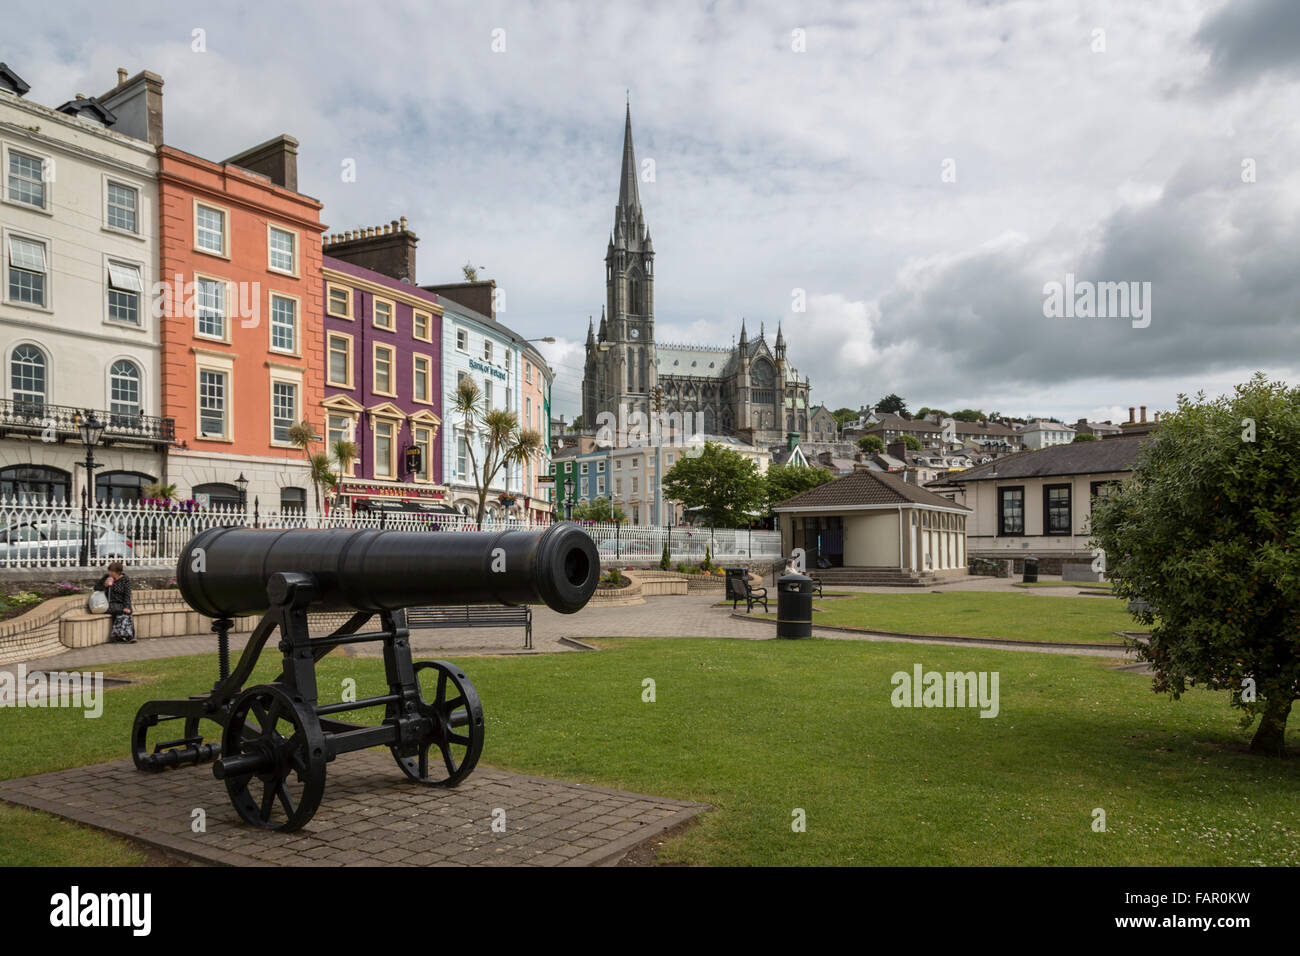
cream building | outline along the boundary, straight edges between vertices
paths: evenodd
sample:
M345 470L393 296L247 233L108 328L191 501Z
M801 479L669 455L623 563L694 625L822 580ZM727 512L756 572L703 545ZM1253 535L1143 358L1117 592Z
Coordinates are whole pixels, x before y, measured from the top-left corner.
M78 95L54 109L28 99L29 86L0 63L0 351L5 365L0 397L0 497L79 501L86 483L80 423L93 417L105 426L95 453L98 498L138 497L140 487L165 475L165 454L172 437L172 422L160 416L159 327L151 307L157 260L157 144L162 140L161 79L146 71L127 81L123 70L113 91L99 100Z
M805 550L810 571L822 557L833 567L895 570L912 573L965 570L968 509L903 479L900 474L873 471L861 466L852 473L787 500L773 509L779 517L783 552L791 555L796 548Z

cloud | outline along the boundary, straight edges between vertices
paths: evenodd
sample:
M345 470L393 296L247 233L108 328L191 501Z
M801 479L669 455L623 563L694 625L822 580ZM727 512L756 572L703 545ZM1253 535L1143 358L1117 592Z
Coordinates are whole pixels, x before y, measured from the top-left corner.
M1300 76L1300 6L1292 0L1232 0L1207 17L1195 35L1196 42L1209 51L1210 57L1207 80L1220 90L1236 88L1270 75L1293 79Z

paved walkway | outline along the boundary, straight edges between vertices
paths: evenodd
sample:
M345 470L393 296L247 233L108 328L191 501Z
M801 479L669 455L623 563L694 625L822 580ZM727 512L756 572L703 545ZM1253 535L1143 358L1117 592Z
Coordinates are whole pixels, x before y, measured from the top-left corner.
M705 805L517 774L479 767L456 789L429 787L406 780L389 754L367 751L343 755L328 765L324 799L310 823L298 833L280 833L244 825L231 805L225 788L206 765L151 774L138 772L129 759L0 782L0 800L56 814L205 864L323 866L358 865L614 865L634 847L710 809ZM195 811L202 809L207 832L194 833Z
M534 608L534 652L524 652L522 629L425 629L412 631L411 645L418 658L441 653L458 656L481 654L565 652L577 649L563 638L582 640L612 637L705 637L762 640L775 638L773 625L764 621L733 618L731 608L713 607L722 598L720 593L649 597L643 605L604 607L590 606L574 615L563 615L543 607ZM69 651L55 657L26 662L28 669L43 668L105 667L125 662L215 652L215 639L210 633L192 636L143 640L133 645L110 644ZM1125 657L1124 648L1105 649L1069 648L1015 644L980 644L984 646L1038 653L1059 653L1109 657ZM870 634L853 634L814 627L815 636L841 640L887 641L909 643L916 639ZM345 646L344 652L360 656L378 656L383 652L380 644ZM949 588L965 590L996 590L993 586L965 581ZM232 654L242 651L247 634L231 634ZM1011 589L1032 596L1049 597L1056 589ZM925 639L924 643L941 643L971 647L967 642ZM918 589L875 589L879 591L918 593ZM981 577L977 582L1007 580Z

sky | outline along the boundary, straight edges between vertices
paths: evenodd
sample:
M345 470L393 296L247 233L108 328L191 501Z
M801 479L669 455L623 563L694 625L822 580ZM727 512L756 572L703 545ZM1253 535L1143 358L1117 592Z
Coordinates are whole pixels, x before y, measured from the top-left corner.
M419 237L419 281L457 282L467 261L505 292L503 322L526 336L558 339L540 347L555 368L554 411L577 414L586 324L604 302L603 260L617 196L625 104L630 98L643 208L656 248L656 340L729 346L744 318L751 333L783 324L791 363L811 380L813 403L859 408L893 392L920 406L1064 418L1126 419L1128 406L1171 409L1180 393L1224 394L1258 370L1296 384L1300 367L1300 4L1287 0L1080 2L658 3L185 3L70 1L26 7L21 46L0 39L0 58L33 86L28 98L50 106L112 88L118 66L163 75L166 142L217 161L284 132L300 140L299 189L322 200L331 232L406 218ZM1076 294L1091 283L1124 283L1141 298L1055 314L1045 305L1054 282Z

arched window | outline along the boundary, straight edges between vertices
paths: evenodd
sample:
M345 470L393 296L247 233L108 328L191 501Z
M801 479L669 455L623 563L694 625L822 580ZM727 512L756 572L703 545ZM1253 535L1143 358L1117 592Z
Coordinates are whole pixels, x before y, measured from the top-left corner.
M68 472L49 467L30 465L17 465L0 469L0 498L29 503L71 502L71 476Z
M96 497L99 502L136 501L144 497L143 488L155 482L155 478L143 473L124 471L113 471L96 475Z
M629 295L629 299L628 312L634 315L639 315L643 313L642 302L642 285L639 273L634 270L631 274L628 281Z
M225 509L236 509L240 507L240 497L238 488L232 484L220 483L209 483L194 486L192 490L193 497L197 499L202 495L207 495L209 507Z
M44 353L36 346L25 344L16 347L11 354L11 397L15 404L16 414L26 417L43 417L47 388L47 365Z
M787 432L793 432L795 429L795 418L792 412L787 415L787 424L786 428Z
M110 369L110 397L111 424L121 427L134 425L141 412L141 377L139 367L130 360L123 359L114 362Z

